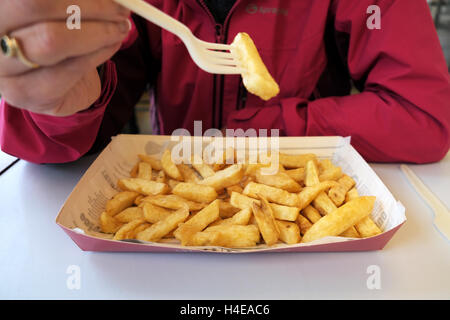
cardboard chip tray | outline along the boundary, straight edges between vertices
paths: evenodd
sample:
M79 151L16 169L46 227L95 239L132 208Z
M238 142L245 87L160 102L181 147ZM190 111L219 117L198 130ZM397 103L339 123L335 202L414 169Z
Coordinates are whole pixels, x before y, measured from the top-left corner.
M279 152L290 154L315 153L319 159L328 158L356 181L356 187L360 195L376 195L376 203L371 217L384 233L373 237L361 239L355 239L339 237L327 237L313 242L290 245L279 243L270 247L263 245L249 249L234 249L218 247L186 247L174 242L153 243L134 240L115 241L110 235L100 232L99 219L107 201L120 191L117 186L117 180L129 176L129 172L138 161L138 154L145 153L159 157L166 148L171 148L180 143L181 137L142 135L117 135L91 165L70 194L56 218L56 222L81 249L87 251L177 252L206 252L229 253L272 252L308 252L331 251L365 251L382 249L406 220L404 205L396 200L388 189L367 163L350 144L350 138L336 137L279 137ZM194 144L198 143L204 147L216 139L224 139L223 144L233 145L238 140L234 138L183 137L183 141ZM246 148L259 144L250 140L255 138L245 138Z

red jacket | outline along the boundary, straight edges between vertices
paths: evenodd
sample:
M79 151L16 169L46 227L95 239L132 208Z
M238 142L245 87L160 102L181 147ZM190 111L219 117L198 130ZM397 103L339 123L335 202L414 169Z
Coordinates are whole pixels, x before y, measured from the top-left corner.
M30 161L39 163L72 161L92 150L102 149L112 136L119 133L131 115L133 108L148 84L154 89L157 120L162 134L171 134L176 128L188 128L192 133L194 120L203 120L203 130L210 128L280 128L283 135L331 135L352 136L352 144L369 161L401 161L421 163L438 161L448 152L450 124L450 78L440 44L425 0L237 0L223 25L217 25L202 0L153 0L148 1L187 25L196 36L206 41L230 43L238 32L247 32L253 39L266 65L280 86L281 92L277 97L265 102L243 90L240 77L207 74L194 64L182 42L175 36L139 18L134 18L135 26L123 47L112 60L107 62L102 95L96 104L87 110L65 118L40 115L14 108L3 101L0 109L1 146L4 151ZM381 10L381 29L369 30L366 25L368 17L367 8L375 3ZM362 92L350 96L351 82Z

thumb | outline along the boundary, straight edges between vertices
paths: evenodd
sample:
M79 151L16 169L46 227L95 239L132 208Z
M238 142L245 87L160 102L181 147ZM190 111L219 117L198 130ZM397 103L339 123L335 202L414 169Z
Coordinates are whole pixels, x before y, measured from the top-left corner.
M96 69L94 69L83 76L75 85L72 89L68 91L64 97L62 97L61 103L55 108L49 112L49 114L62 117L64 116L68 116L87 109L97 101L101 94L101 83L100 78Z

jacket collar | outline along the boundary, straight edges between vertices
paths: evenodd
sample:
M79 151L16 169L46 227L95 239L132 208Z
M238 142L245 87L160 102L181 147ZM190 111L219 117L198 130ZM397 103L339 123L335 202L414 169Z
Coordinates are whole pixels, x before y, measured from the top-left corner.
M191 7L198 9L200 8L204 9L203 8L201 4L202 1L204 2L205 0L180 0L180 2L184 2ZM246 1L244 0L236 0L234 7L235 7L242 2ZM256 0L252 1L254 2L258 1Z

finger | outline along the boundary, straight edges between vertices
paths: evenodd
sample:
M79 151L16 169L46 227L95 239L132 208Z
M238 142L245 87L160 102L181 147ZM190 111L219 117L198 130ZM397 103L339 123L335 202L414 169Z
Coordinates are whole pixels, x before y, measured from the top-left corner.
M128 20L124 20L120 22L85 22L82 29L78 30L68 30L63 22L53 22L39 23L13 32L10 36L17 40L24 56L31 61L42 67L56 65L64 60L88 54L96 51L104 47L112 45L124 39L128 34L130 27ZM31 68L22 63L18 58L14 57L13 58L0 55L0 76L9 76L18 75L30 70Z
M66 60L59 64L51 67L43 68L17 76L0 78L0 87L2 94L7 102L19 108L26 109L36 113L55 114L61 108L62 100L75 85L89 72L109 59L120 49L121 43L103 48L91 54ZM80 103L75 100L74 104Z
M74 5L79 6L82 21L93 20L120 21L129 16L130 11L110 0L22 0L15 0L11 1L0 1L0 10L1 14L0 25L0 36L17 29L39 22L51 20L67 20L73 12L67 9Z

